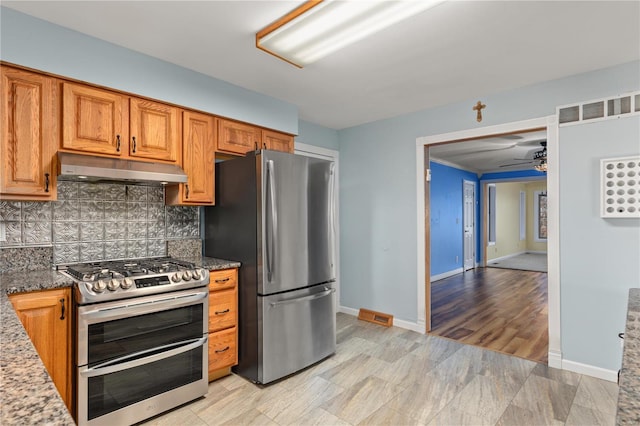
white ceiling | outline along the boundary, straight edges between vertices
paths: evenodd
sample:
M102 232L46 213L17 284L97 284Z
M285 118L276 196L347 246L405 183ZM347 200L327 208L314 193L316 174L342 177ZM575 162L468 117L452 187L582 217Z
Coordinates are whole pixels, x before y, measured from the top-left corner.
M254 33L299 5L303 1L5 1L3 5L34 16L297 105L301 119L334 129L339 129L432 107L465 100L474 102L488 94L640 59L640 2L588 1L584 2L536 1L450 1L339 51L303 69L298 69L255 48Z
M334 129L340 129L441 105L466 100L471 104L488 94L640 59L640 1L448 1L333 54L300 70L255 48L255 33L304 1L2 1L2 5L110 42L297 105L301 119ZM532 164L504 165L522 162L517 158L531 158L545 136L543 132L503 138L492 138L431 148L431 157L480 173L530 168Z

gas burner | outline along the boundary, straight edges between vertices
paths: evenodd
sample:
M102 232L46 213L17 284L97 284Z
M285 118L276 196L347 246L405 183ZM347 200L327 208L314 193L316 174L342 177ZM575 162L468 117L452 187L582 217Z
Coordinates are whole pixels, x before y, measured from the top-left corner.
M167 257L81 263L57 267L60 272L75 280L76 298L78 304L86 304L128 298L205 286L209 283L209 272L197 267L195 264Z

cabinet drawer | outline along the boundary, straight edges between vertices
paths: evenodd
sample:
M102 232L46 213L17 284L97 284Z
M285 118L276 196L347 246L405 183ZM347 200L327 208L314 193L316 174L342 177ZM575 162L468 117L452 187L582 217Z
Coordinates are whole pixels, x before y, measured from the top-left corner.
M233 326L233 328L209 334L209 372L222 368L229 367L237 364L237 328Z
M210 271L210 282L209 287L210 291L215 291L235 287L237 284L237 269L227 269L225 270Z
M227 289L229 290L210 292L209 297L209 331L212 332L235 326L237 322L237 293L235 289Z

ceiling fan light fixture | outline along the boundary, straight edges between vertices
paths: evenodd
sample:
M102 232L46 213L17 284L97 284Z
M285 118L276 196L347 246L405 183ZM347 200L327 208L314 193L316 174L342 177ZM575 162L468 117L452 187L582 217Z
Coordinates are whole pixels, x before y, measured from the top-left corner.
M256 47L285 61L299 68L309 64L346 46L445 1L443 0L360 1L310 0L263 29L256 34Z
M540 162L541 163L534 166L534 169L540 172L546 173L548 169L548 165L545 159Z

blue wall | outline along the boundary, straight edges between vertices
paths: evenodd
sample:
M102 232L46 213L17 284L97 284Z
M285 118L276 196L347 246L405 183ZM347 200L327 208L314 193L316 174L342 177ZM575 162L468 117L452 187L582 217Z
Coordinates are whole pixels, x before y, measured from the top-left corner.
M295 105L230 84L155 58L88 36L1 6L0 11L0 60L112 88L243 121L293 134L298 134L298 111Z
M298 135L295 139L296 143L300 143L309 144L333 150L339 150L338 131L321 126L301 120L300 120L298 125L299 131Z
M476 262L480 257L480 238L479 203L480 193L477 174L431 161L430 165L431 173L430 196L431 250L431 276L437 275L458 269L463 267L463 180L471 181L476 183Z
M505 172L501 172L487 173L481 175L480 179L481 181L498 180L508 180L522 178L537 178L546 177L546 174L543 172L539 172L533 169L528 170L512 171Z

